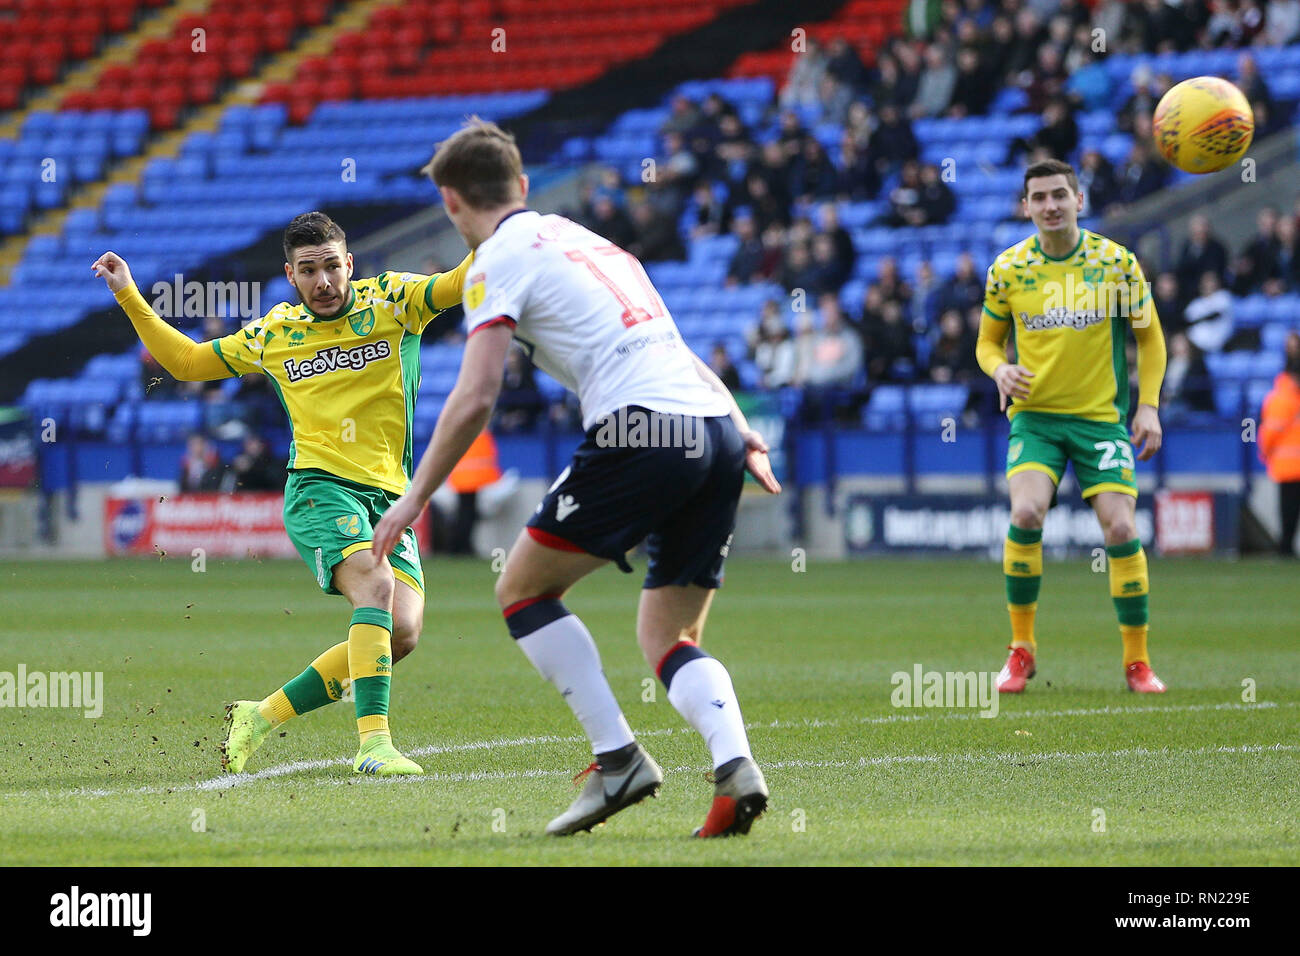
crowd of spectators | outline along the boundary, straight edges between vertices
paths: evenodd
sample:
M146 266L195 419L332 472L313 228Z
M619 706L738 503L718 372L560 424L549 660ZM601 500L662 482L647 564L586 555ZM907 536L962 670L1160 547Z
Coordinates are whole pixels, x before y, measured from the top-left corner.
M631 183L613 168L600 169L584 184L578 206L566 213L648 263L685 259L690 242L728 234L737 240L726 269L726 286L775 283L791 296L767 301L746 337L747 376L735 367L741 355L722 341L710 348L707 361L731 388L771 391L792 387L808 393L807 410L835 391L852 390L860 402L875 383L982 383L973 348L981 313L985 264L963 253L950 274L939 274L926 262L909 282L893 257L882 258L858 302L840 299L859 257L851 234L839 220L836 203L876 200L881 213L871 225L904 229L955 221L956 198L939 166L924 162L912 124L924 118L982 116L1007 89L1019 90L1020 110L1043 117L1037 132L1006 144L1008 165L1055 157L1075 163L1088 217L1114 211L1164 187L1170 172L1152 146L1150 117L1173 78L1143 65L1133 71L1128 98L1115 110L1115 78L1102 61L1110 54L1240 48L1237 82L1252 103L1261 137L1279 125L1279 110L1248 48L1300 41L1300 0L1264 3L1253 0L1098 0L912 0L905 9L903 28L867 63L843 37L823 45L810 37L796 56L764 123L775 120L774 133L751 128L734 105L715 92L697 102L677 95L659 132L661 147ZM1206 355L1260 344L1232 321L1233 296L1300 291L1299 204L1291 215L1272 208L1260 212L1257 235L1232 255L1204 217L1195 217L1174 268L1153 277L1153 294L1166 331L1170 356L1165 396L1179 407L1212 411L1214 404L1206 373ZM578 424L577 404L570 398L547 401L537 387L531 363L512 351L492 428L499 433L531 431L545 420L560 428ZM263 414L280 412L267 386L249 375L234 395L210 383L191 386L213 407L204 424L216 437L235 438L258 431ZM1081 148L1079 113L1114 109L1117 130L1134 136L1130 152L1115 164L1097 149Z
M1300 40L1300 0L1265 5L1252 0L1099 2L1090 6L1078 0L915 0L906 7L903 32L888 41L869 65L843 37L822 45L812 38L796 56L775 103L776 135L757 137L734 107L715 92L697 103L678 95L662 128L662 150L652 174L626 188L615 170L605 170L587 185L573 217L648 261L684 258L688 241L729 233L737 238L725 284L775 283L793 295L785 302L768 301L746 339L757 390L859 388L882 382L974 382L981 377L973 355L983 295L983 264L963 254L952 275L937 275L927 262L909 284L892 258L883 259L859 302L840 302L839 294L858 260L852 236L839 222L835 202L878 201L882 212L872 225L902 228L952 222L957 200L938 166L922 162L913 123L921 118L981 115L1006 88L1022 90L1023 111L1041 115L1043 123L1033 135L1007 143L1008 164L1056 157L1076 163L1087 216L1097 216L1141 199L1166 185L1170 172L1151 144L1151 114L1173 79L1142 65L1131 76L1132 92L1116 113L1118 130L1133 135L1131 151L1117 164L1094 148L1080 150L1079 112L1114 108L1115 79L1101 61L1108 54L1239 48L1238 81L1254 107L1262 136L1278 125L1276 105L1248 47ZM1202 217L1196 220L1175 269L1154 279L1156 297L1175 363L1174 390L1186 386L1192 408L1213 407L1202 373L1205 353L1259 346L1232 325L1232 297L1258 291L1274 294L1299 288L1295 218L1264 212L1257 238L1232 258ZM717 344L710 364L735 371L722 343ZM837 148L828 152L822 144L827 123L839 128Z
M286 473L283 454L274 454L263 437L255 433L248 433L243 437L241 450L228 462L224 461L215 442L204 432L195 432L188 437L185 450L180 463L178 481L181 492L215 492L282 491L285 485Z

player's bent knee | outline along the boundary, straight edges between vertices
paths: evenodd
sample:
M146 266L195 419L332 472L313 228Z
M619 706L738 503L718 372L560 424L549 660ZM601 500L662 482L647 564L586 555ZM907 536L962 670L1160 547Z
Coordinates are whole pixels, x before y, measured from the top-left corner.
M1115 544L1125 543L1134 539L1137 535L1135 524L1126 517L1111 522L1107 525L1106 532L1108 543Z
M420 628L418 624L407 623L403 625L395 624L391 642L392 655L395 663L401 660L412 652L418 644L420 633Z
M1015 526L1029 530L1041 528L1044 522L1046 514L1046 509L1041 509L1031 506L1020 506L1012 510L1011 521Z

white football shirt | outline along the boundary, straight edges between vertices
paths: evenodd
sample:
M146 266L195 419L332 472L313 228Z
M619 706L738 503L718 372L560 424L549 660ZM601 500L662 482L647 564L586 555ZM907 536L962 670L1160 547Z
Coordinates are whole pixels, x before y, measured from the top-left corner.
M609 241L564 217L525 209L508 215L478 248L463 292L467 335L494 323L507 322L535 365L578 395L585 429L590 429L604 416L624 406L639 405L654 411L708 417L729 415L730 404L701 378L673 319L638 260Z

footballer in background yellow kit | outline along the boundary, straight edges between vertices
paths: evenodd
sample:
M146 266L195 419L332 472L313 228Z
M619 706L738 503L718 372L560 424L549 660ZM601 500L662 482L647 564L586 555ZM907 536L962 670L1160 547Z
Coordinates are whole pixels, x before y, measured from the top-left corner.
M471 254L455 270L433 276L385 272L374 278L352 280L353 264L342 229L325 214L314 212L297 217L285 231L286 274L303 299L299 304L281 303L237 332L199 345L158 317L135 286L125 261L109 251L95 263L152 355L179 380L204 381L255 372L266 374L287 413L291 430L284 512L286 531L323 590L348 596L354 608L347 640L327 649L306 670L261 701L236 701L227 708L227 733L222 749L223 768L238 773L275 725L341 698L344 682L351 679L361 745L353 771L381 775L421 774L423 770L393 747L387 721L392 664L414 648L423 621L423 577L413 531L407 528L391 558L370 553L371 532L389 506L408 489L413 463L413 412L420 379L419 352L422 331L441 312L459 303Z
M1025 172L1024 210L1037 227L1037 233L1002 252L989 268L976 355L981 367L995 381L1011 422L1006 469L1011 498L1011 521L1004 549L1004 575L1012 631L1011 654L997 681L1000 692L1021 692L1036 670L1034 624L1042 572L1042 524L1067 465L1072 462L1082 495L1095 509L1106 540L1112 596L1120 626L1127 686L1139 692L1164 692L1164 684L1151 672L1147 650L1149 588L1146 557L1135 529L1136 445L1143 461L1158 451L1162 437L1157 410L1166 361L1164 340L1146 280L1133 252L1110 239L1077 227L1083 200L1073 168L1057 159L1032 164ZM1138 345L1139 403L1129 435L1129 372L1125 346L1130 327ZM1006 340L1014 329L1016 362L1007 361Z

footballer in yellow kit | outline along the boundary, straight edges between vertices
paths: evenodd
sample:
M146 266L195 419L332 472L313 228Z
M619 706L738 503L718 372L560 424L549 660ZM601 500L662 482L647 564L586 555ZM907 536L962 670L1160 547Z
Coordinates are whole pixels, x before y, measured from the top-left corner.
M199 345L158 317L133 283L127 262L108 251L92 267L106 281L151 354L178 380L205 381L252 373L265 373L284 407L291 427L284 512L286 531L324 592L345 595L354 606L347 639L326 650L303 672L261 701L237 701L228 707L221 763L230 772L241 772L251 755L278 724L343 697L343 682L351 680L360 742L354 772L386 776L423 773L421 768L394 748L387 719L392 665L415 647L423 621L424 583L414 534L408 526L391 558L371 552L372 528L409 486L413 457L413 412L420 379L419 351L423 329L441 312L460 302L469 255L455 270L434 276L388 273L353 281L353 261L342 228L321 212L295 217L284 233L285 272L301 298L300 304L282 303L236 332Z
M1011 520L1004 548L1004 574L1012 631L1011 653L996 683L1001 693L1021 692L1036 670L1034 624L1042 573L1042 527L1067 464L1072 463L1081 492L1097 514L1105 538L1112 596L1120 626L1126 682L1134 692L1164 692L1165 686L1151 670L1147 649L1149 584L1146 557L1136 530L1136 461L1151 458L1163 439L1157 409L1166 360L1163 336L1145 277L1133 253L1111 239L1079 228L1077 219L1084 203L1073 168L1058 160L1045 160L1026 169L1022 204L1037 233L1001 253L989 268L976 354L981 368L997 383L1002 405L1011 420L1006 469L1011 499ZM1130 327L1138 345L1139 398L1129 434L1129 373L1125 347ZM1006 341L1014 329L1016 362L1007 360Z

